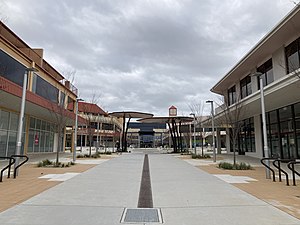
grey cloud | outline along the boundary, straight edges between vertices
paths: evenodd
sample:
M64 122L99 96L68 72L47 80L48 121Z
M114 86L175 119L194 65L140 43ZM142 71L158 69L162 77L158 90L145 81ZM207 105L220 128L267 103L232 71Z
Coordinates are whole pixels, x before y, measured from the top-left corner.
M45 58L59 70L71 69L76 71L75 85L79 88L81 97L88 99L94 93L101 93L102 98L100 102L105 106L106 110L134 109L140 111L150 111L156 114L167 114L168 107L173 104L188 115L188 101L199 101L217 97L209 92L211 87L267 32L292 8L293 4L284 2L280 0L247 0L243 1L231 0L220 1L216 0L201 1L195 0L158 0L144 1L136 0L120 1L98 0L73 0L55 1L45 0L41 1L31 0L4 0L4 7L0 8L0 14L8 17L7 25L33 47L43 47L45 51Z

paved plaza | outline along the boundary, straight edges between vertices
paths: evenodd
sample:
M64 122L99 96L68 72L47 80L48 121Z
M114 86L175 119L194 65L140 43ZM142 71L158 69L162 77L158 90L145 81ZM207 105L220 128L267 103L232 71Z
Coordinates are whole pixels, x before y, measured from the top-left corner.
M5 211L0 214L0 225L7 225L60 225L67 224L90 225L101 224L105 225L124 224L162 224L158 222L146 222L152 216L157 212L159 218L163 224L174 225L197 225L202 224L209 225L226 224L235 225L252 225L256 224L263 225L300 225L300 220L237 188L227 182L169 154L160 154L155 150L136 150L129 154L124 154L104 162L57 185L31 198L24 202ZM152 193L153 206L154 210L137 209L140 196L145 153L148 154L150 178L150 189ZM130 222L126 222L126 215L129 219L129 212L133 213ZM144 223L142 217L148 218Z

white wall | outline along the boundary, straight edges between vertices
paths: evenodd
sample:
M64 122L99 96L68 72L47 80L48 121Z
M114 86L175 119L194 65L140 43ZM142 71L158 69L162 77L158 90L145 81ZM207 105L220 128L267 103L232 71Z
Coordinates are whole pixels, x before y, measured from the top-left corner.
M273 68L274 80L277 80L281 78L286 75L286 68L285 51L283 45L282 47L278 49L274 52L272 56Z

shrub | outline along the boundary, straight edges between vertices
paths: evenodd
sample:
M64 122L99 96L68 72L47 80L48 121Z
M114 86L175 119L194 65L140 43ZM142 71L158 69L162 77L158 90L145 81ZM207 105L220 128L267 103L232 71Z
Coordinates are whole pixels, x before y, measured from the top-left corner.
M244 162L238 163L237 162L234 166L232 163L225 162L221 162L218 164L218 168L220 168L230 170L249 170L253 169L250 164L242 163Z
M202 155L204 156L197 154L192 154L192 159L202 159L211 158L211 156L207 154Z
M44 167L48 166L53 165L53 162L48 159L44 159L46 160L43 160L36 165L39 167Z

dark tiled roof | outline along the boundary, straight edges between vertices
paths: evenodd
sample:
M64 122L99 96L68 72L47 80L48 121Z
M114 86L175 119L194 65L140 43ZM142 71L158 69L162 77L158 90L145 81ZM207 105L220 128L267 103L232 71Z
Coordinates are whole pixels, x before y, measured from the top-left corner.
M97 105L92 103L80 102L78 104L78 110L79 112L90 113L98 114L106 116L108 115L104 110Z

